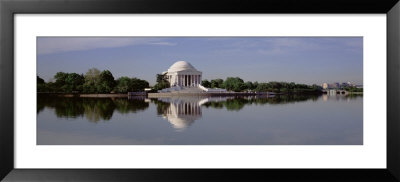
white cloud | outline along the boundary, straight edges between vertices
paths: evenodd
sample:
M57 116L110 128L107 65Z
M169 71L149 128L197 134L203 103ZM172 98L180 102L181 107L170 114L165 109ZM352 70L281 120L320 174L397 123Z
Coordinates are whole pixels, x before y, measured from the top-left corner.
M158 45L171 46L176 45L175 43L167 42L160 38L115 38L109 37L105 38L71 37L40 37L37 39L38 43L37 52L39 55L46 54L51 54L65 52L76 51L91 50L101 48L112 48L129 46L136 45Z

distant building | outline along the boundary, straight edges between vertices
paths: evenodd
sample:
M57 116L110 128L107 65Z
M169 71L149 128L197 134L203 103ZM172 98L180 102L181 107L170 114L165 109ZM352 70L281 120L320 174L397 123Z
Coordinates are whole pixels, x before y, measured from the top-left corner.
M334 88L340 88L340 84L338 83L334 83L333 89Z
M342 89L346 87L353 86L357 86L355 85L350 82L345 82L341 83L335 82L337 83L324 83L322 84L322 88L326 90L327 89ZM362 89L362 84L361 87Z

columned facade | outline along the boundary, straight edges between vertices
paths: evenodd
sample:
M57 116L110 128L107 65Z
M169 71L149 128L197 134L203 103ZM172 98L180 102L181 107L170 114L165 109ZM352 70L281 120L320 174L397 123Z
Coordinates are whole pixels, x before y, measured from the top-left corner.
M189 63L185 61L179 61L175 63L168 69L167 73L167 77L171 87L177 86L184 87L196 87L201 84L202 76L202 72L201 72L197 70Z

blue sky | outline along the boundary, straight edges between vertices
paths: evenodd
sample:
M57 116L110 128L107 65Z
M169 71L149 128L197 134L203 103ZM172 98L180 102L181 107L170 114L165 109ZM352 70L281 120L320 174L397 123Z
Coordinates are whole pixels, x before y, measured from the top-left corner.
M37 37L37 67L38 75L49 82L57 72L65 72L86 73L88 69L95 68L102 70L110 70L116 79L122 76L135 77L149 81L152 86L155 82L156 74L165 71L176 61L183 60L190 62L197 69L203 72L203 79L211 79L231 77L239 77L246 81L266 82L271 81L281 81L311 84L321 84L325 82L345 82L349 81L356 84L363 84L363 37L140 37Z

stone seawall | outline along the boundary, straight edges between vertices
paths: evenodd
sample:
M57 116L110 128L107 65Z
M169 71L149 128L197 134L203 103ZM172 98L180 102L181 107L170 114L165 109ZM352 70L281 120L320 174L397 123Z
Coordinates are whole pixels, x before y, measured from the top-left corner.
M202 92L200 93L148 93L148 97L150 98L163 97L180 96L200 96L204 97L219 96L250 96L259 95L255 93L236 93L232 92L222 93L210 93Z

